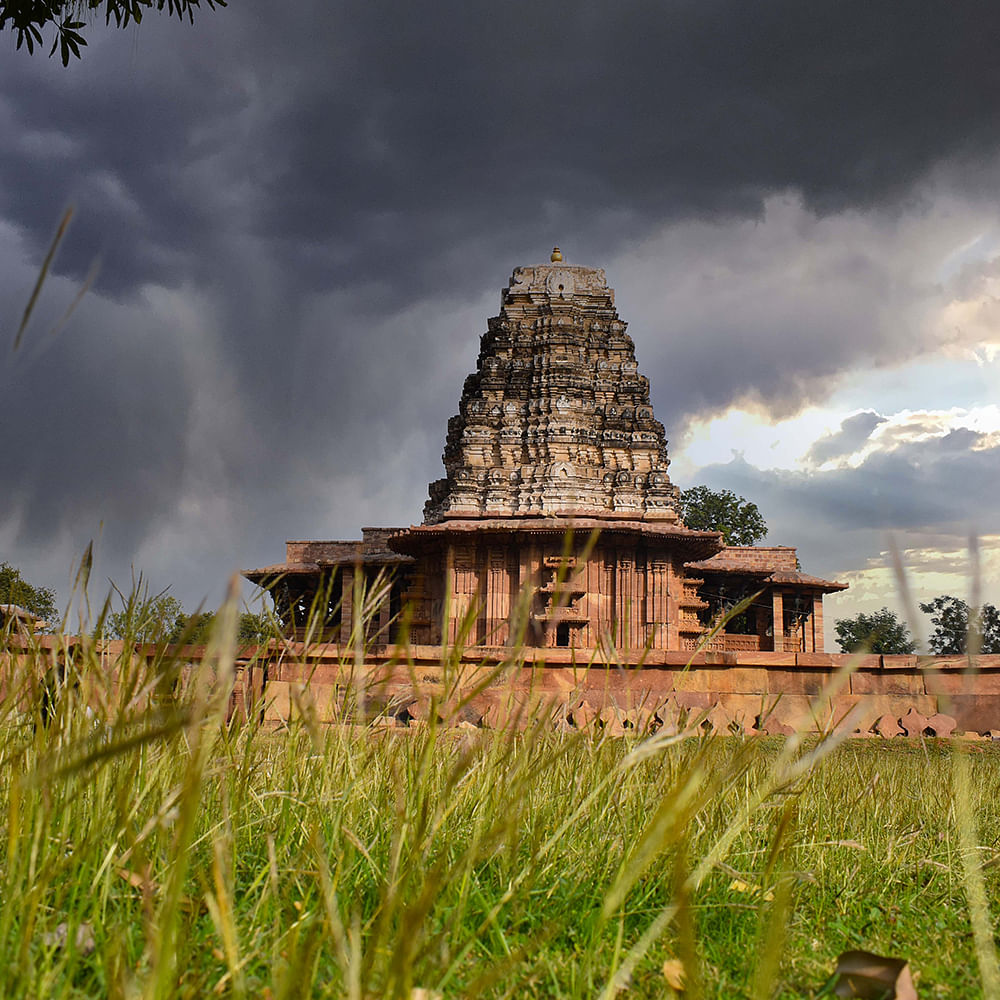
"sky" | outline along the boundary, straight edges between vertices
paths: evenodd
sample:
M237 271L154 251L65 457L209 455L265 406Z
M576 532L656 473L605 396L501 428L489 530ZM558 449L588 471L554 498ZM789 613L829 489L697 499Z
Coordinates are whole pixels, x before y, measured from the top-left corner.
M125 32L90 24L83 59L69 65L0 43L0 427L7 445L0 480L0 557L68 602L77 561L93 539L92 598L141 574L155 591L169 586L189 610L219 603L232 571L281 562L285 538L356 538L362 525L419 523L428 482L439 477L446 425L513 267L544 262L556 243L569 263L605 268L669 439L674 482L732 490L758 504L769 525L768 543L797 545L804 570L851 586L827 601L828 643L833 619L886 606L902 612L890 554L900 552L915 599L970 594L970 537L976 537L984 598L1000 604L1000 59L1000 8L993 4L670 2L488 4L233 0L228 8L198 13L193 25L151 15ZM75 211L19 350L13 336L63 212ZM98 275L64 318L96 264Z

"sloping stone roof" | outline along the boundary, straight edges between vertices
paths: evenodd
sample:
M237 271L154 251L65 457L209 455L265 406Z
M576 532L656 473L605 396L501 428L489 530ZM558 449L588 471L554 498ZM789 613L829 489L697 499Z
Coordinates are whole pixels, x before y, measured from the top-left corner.
M721 535L717 532L689 529L680 524L653 519L649 520L579 516L575 517L552 517L489 518L456 518L436 523L415 526L391 538L388 543L399 552L418 552L425 543L438 540L447 535L461 536L493 534L564 536L571 531L577 539L585 539L595 530L602 537L624 535L666 540L693 556L707 556L719 550Z

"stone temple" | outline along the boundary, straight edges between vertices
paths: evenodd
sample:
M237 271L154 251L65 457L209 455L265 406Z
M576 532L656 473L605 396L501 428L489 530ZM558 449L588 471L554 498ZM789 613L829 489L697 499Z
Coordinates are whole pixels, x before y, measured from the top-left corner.
M285 563L245 572L246 578L270 590L278 617L290 637L303 639L311 613L323 623L310 634L314 640L348 644L356 618L355 603L362 598L369 644L401 642L432 647L458 642L467 647L570 648L585 656L599 650L633 662L641 650L812 653L823 651L823 595L846 586L801 573L794 547L725 547L720 533L688 529L678 516L678 488L670 481L666 436L650 405L649 380L640 373L634 348L602 269L566 265L557 248L548 264L516 268L482 339L476 371L467 377L456 414L448 423L443 477L430 484L421 524L405 528L363 528L360 541L287 541ZM722 614L753 598L720 629Z

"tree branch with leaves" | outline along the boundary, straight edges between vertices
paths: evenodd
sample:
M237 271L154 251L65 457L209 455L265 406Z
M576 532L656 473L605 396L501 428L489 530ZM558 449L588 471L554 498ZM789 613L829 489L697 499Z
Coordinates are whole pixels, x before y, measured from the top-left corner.
M44 48L44 34L51 27L55 31L49 54L50 58L58 50L64 66L68 65L70 57L81 58L80 48L88 44L80 31L88 26L83 17L104 15L106 26L121 28L140 23L145 13L153 11L166 13L193 23L195 10L201 8L201 0L67 0L0 0L0 30L11 30L16 35L16 49L26 47L29 54ZM205 5L211 9L228 6L226 0L205 0Z

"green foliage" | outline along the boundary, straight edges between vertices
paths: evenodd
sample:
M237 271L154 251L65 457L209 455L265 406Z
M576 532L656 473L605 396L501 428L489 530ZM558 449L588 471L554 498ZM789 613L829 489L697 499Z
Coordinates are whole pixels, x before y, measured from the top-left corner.
M921 611L930 615L934 630L929 639L930 651L935 654L962 654L970 649L983 653L1000 653L1000 613L992 604L985 604L970 616L970 606L961 599L948 595L942 595L929 602L920 604Z
M0 604L12 604L17 605L44 619L51 622L58 617L54 589L33 586L25 580L17 568L6 562L0 562Z
M277 637L278 631L274 618L265 611L257 613L245 611L239 615L237 630L237 641L242 644L258 644Z
M743 546L754 545L767 535L767 525L756 504L745 499L728 490L714 491L704 486L697 486L681 492L680 496L681 518L687 527L698 530L721 531L726 545Z
M153 10L188 19L192 24L195 10L200 8L200 0L0 0L0 31L10 28L16 37L16 48L20 49L24 44L30 54L43 46L43 32L51 26L55 33L49 54L50 58L58 49L64 66L68 65L71 55L80 58L80 48L87 44L80 31L87 26L81 17L98 15L103 12L106 26L114 22L117 29L140 23L144 14ZM226 0L204 0L210 9L227 6Z
M207 645L219 616L214 612L198 612L189 616L184 610L179 600L165 591L149 596L140 579L130 595L126 595L116 588L121 604L120 609L108 615L104 625L104 634L108 637L137 643L152 644L160 643L194 645ZM276 637L280 634L274 618L265 611L258 613L244 611L238 616L237 641L242 644L255 645Z
M202 612L189 616L182 613L175 619L174 626L167 638L167 642L176 643L180 642L191 645L205 645L208 641L216 621L216 614L212 612Z
M838 644L843 652L868 652L882 654L912 654L916 648L906 625L889 608L884 608L871 614L858 613L854 618L838 619L835 623Z
M109 614L105 622L105 634L110 637L136 643L161 643L175 640L179 634L187 620L180 601L165 591L151 596L141 585L128 595L123 595L118 591L122 599L121 610Z

